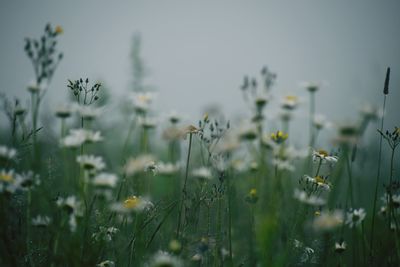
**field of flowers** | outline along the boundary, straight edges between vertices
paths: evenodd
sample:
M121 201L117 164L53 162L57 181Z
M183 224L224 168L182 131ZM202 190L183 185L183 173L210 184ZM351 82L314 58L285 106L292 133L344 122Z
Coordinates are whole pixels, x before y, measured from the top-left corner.
M24 51L32 64L36 82L27 87L26 99L17 99L1 93L2 118L9 119L0 130L0 266L233 266L400 266L400 195L398 147L400 140L400 128L386 129L384 119L386 99L389 94L390 68L382 79L382 98L361 110L358 121L334 125L319 113L316 103L324 84L317 82L304 83L303 90L308 96L308 124L302 126L307 145L300 147L298 138L291 127L301 101L298 96L288 95L281 99L274 98L274 84L278 76L266 66L253 77L245 77L242 84L238 86L252 116L242 121L229 120L218 112L210 112L193 121L184 118L178 113L160 113L154 105L155 92L141 85L141 61L136 61L135 86L121 105L120 114L110 114L107 110L112 94L100 83L85 77L65 78L65 90L70 96L51 116L43 117L41 105L48 100L45 92L51 89L51 80L56 71L64 56L57 46L63 28L47 25L42 36L25 40ZM271 111L271 101L279 104L279 114L272 123L265 118ZM329 142L320 141L327 127L334 127L337 136ZM364 135L368 128L378 129L374 138L368 141Z

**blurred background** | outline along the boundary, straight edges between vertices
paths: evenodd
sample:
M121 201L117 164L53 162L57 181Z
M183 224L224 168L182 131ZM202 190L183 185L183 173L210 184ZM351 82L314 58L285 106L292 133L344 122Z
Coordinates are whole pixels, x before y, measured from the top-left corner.
M274 90L276 99L288 94L299 95L303 101L302 110L298 115L299 123L308 116L307 93L299 84L303 81L322 81L324 85L317 95L317 113L322 113L335 122L357 119L358 109L366 103L382 105L382 90L387 66L392 68L385 129L399 124L400 74L400 2L396 0L319 1L315 0L293 1L205 1L170 0L166 1L110 1L102 0L80 1L73 0L65 1L40 0L34 1L0 1L0 28L1 38L0 61L0 91L12 96L27 98L26 87L34 78L32 67L23 49L25 36L37 38L42 34L45 24L49 22L54 26L60 25L65 29L58 46L65 56L57 70L45 100L51 109L65 101L68 92L67 79L75 80L81 77L103 81L110 90L114 99L120 99L132 88L132 52L133 36L140 33L141 43L140 55L146 68L144 83L158 92L156 110L165 111L176 110L195 122L206 106L216 105L230 118L245 113L246 107L239 89L244 75L259 77L260 70L265 65L278 76Z

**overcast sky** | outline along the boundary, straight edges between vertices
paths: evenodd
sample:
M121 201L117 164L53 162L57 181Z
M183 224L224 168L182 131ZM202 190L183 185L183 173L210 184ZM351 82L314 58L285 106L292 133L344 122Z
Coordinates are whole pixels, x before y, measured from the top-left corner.
M159 93L158 109L167 111L172 109L197 115L207 103L219 104L229 114L240 114L245 107L239 89L244 74L257 75L263 65L267 65L279 75L275 89L278 95L293 93L306 97L305 91L298 86L300 81L315 80L325 81L328 85L319 92L317 110L336 120L341 117L354 118L360 105L373 101L380 104L382 99L381 93L387 65L392 67L391 92L388 102L388 127L399 125L400 109L400 1L394 0L371 1L365 0L305 1L240 1L230 0L172 1L168 0L118 1L101 0L73 1L38 0L32 1L0 0L0 28L1 38L0 61L0 91L5 91L10 95L21 95L33 77L32 68L23 50L24 37L37 37L41 35L45 24L62 25L64 33L59 39L59 48L64 52L65 56L54 77L47 100L55 99L54 103L60 103L67 92L66 80L82 77L104 80L116 95L128 89L131 79L130 50L134 32L140 32L143 40L142 55L151 72L147 82L155 86Z

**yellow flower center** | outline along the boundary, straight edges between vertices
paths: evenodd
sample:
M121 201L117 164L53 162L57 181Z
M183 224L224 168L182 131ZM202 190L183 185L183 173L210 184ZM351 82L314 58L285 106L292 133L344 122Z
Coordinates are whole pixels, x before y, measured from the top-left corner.
M125 208L132 209L136 208L140 203L140 199L139 198L135 196L133 196L129 197L129 198L125 200L123 205Z
M271 135L271 139L277 143L280 143L284 141L288 138L288 134L286 133L281 132L283 131L277 131L276 133L272 133Z
M324 157L327 157L329 155L327 151L322 149L320 149L319 151L318 149L318 154Z
M62 27L58 25L58 26L55 27L55 33L60 34L64 33L63 32L63 28Z
M320 176L316 176L315 179L317 183L325 184L323 183L325 183L325 179L324 178Z
M293 95L289 95L284 98L288 101L290 101L297 102L298 98L298 97Z
M11 175L7 174L0 174L0 181L9 182L10 182L14 179L13 178Z
M251 195L249 196L255 197L257 195L257 191L254 187L253 189L251 189L249 194Z

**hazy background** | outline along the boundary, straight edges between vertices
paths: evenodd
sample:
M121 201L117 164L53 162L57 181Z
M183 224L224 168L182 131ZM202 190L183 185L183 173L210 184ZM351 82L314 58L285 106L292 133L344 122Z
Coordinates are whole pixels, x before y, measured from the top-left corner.
M128 90L131 83L131 60L130 56L133 34L140 31L142 38L142 57L151 71L146 83L154 86L159 92L157 109L167 111L172 109L192 115L195 120L206 104L215 103L222 107L228 117L242 113L245 108L239 88L244 74L258 75L262 66L267 65L278 74L275 90L278 96L290 93L301 95L306 102L307 98L306 90L299 88L299 81L322 80L328 84L318 94L317 110L338 122L345 118L356 118L359 107L365 102L374 102L381 105L383 84L387 65L392 67L390 93L387 104L388 110L387 128L399 125L400 75L400 1L337 0L333 1L310 0L306 1L191 1L187 0L177 1L109 1L105 0L71 1L38 0L34 1L0 0L0 30L1 38L0 61L0 91L7 92L9 96L26 94L26 86L34 77L31 65L23 50L24 37L40 37L47 22L64 27L64 33L59 39L59 50L64 51L64 57L56 73L46 100L54 105L63 102L68 91L66 84L67 79L87 78L104 80L116 96ZM304 101L304 113L308 110Z

